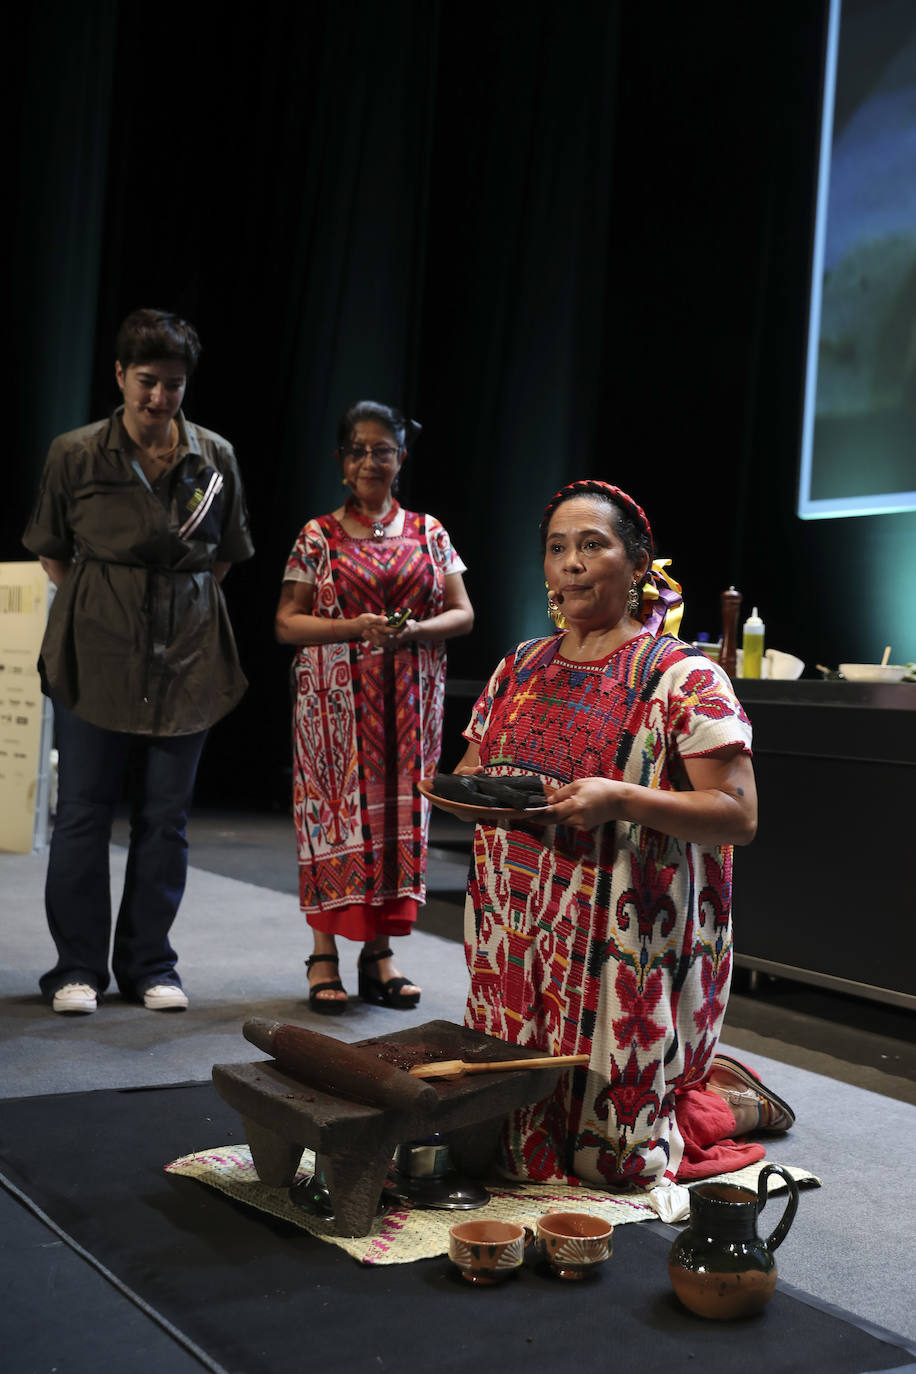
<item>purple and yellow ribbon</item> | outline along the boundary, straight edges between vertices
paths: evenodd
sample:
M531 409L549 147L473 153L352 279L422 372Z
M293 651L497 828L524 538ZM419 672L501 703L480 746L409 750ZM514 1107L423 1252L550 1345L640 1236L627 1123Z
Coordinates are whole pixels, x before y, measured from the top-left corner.
M642 608L638 617L654 636L664 633L678 636L683 613L682 587L664 570L670 565L671 559L655 559L648 572L642 591Z

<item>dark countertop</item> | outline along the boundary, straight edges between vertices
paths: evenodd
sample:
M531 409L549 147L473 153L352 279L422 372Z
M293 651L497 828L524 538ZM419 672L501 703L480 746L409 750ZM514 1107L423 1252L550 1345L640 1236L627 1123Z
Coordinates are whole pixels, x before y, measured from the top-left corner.
M916 684L802 680L793 681L741 679L734 679L734 688L754 727L754 754L786 754L916 768Z
M754 754L774 753L866 761L916 767L916 683L853 683L842 680L771 680L735 678L734 687L751 720L754 731ZM449 724L457 738L466 723L469 703L475 700L484 684L473 679L451 678L446 683L446 711L452 710Z
M810 706L868 708L897 711L916 711L916 683L855 683L842 680L777 680L734 678L733 682L737 694L743 703L786 703ZM449 677L446 686L446 696L454 698L475 700L485 685L482 680Z
M733 682L737 694L743 703L791 704L824 707L855 708L873 708L896 711L916 711L916 683L856 683L843 680L775 680L735 678Z

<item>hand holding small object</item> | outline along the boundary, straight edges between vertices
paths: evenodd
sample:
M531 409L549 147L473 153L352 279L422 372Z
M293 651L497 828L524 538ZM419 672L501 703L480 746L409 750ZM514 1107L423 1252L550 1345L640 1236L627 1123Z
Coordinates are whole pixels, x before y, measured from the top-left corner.
M357 618L355 624L358 632L356 637L376 648L384 647L389 639L390 633L386 618L377 614L366 612Z
M384 647L393 649L412 638L417 623L411 619L412 608L408 607L398 611L391 611L386 613L388 639Z

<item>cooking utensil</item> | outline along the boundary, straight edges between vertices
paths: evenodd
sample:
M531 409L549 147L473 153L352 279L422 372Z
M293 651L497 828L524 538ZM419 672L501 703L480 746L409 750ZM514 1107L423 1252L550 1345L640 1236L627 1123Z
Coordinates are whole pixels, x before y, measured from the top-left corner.
M589 1060L588 1054L576 1054L512 1060L471 1062L460 1060L449 1060L413 1066L408 1072L415 1077L453 1081L471 1074L476 1074L519 1069L568 1067L587 1064Z
M244 1021L243 1032L246 1039L268 1054L272 1054L281 1070L306 1085L335 1096L366 1105L410 1111L428 1109L436 1104L435 1090L429 1085L420 1085L403 1070L382 1061L368 1049L351 1045L301 1027L257 1017Z

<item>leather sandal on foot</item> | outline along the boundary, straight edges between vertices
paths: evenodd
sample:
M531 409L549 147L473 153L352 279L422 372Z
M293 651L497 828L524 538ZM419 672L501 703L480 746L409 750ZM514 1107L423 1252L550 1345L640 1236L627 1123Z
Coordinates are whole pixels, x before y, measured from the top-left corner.
M372 955L366 955L365 951L361 952L358 962L358 993L361 1000L374 1005L381 1005L400 1010L408 1010L416 1007L420 999L420 992L405 994L400 989L412 985L411 980L405 977L393 977L383 984L380 979L370 976L365 970L365 965L377 963L383 959L393 957L390 947Z
M309 986L309 1001L310 1009L321 1015L341 1015L347 1008L347 1000L339 998L318 997L319 993L330 991L346 992L339 978L335 978ZM340 963L338 955L319 954L312 956L305 961L307 970L311 969L313 965L328 961L336 966Z
M713 1058L706 1086L735 1106L742 1100L756 1098L758 1117L757 1124L751 1130L767 1133L781 1133L790 1129L795 1122L795 1114L787 1102L763 1084L758 1075L750 1068L731 1056L717 1053Z

